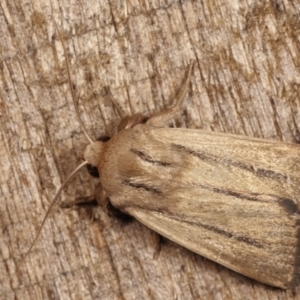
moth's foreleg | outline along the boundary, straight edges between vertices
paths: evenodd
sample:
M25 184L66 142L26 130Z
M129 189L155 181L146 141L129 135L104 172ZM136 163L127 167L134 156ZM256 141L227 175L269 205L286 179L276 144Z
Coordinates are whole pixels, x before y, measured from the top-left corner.
M118 132L119 132L124 129L127 129L132 128L137 125L146 123L146 122L149 118L141 114L136 114L130 117L128 116L124 118L123 118L118 126Z
M60 207L64 208L81 207L96 207L99 205L97 201L94 196L90 196L88 197L82 197L77 199L73 201L62 203L61 203Z
M85 210L88 214L91 221L93 221L95 218L94 212L93 208L98 207L99 204L98 203L94 196L90 196L88 197L82 197L70 202L63 203L59 206L62 208L68 208L72 209L77 208L75 209L84 208Z
M62 203L61 206L63 208L91 208L100 207L102 211L103 211L110 216L115 217L121 220L122 221L127 222L132 220L132 217L127 214L126 214L113 206L110 201L109 198L103 189L100 183L96 186L96 187L93 195L86 197L82 197L70 202Z
M161 127L165 126L171 121L176 118L180 116L180 109L186 95L188 91L191 78L191 75L193 67L195 63L193 61L189 66L187 72L186 78L181 89L179 94L178 94L176 103L171 107L159 113L153 115L146 123L147 124L156 127Z
M113 97L110 91L109 92L109 96L112 103L117 113L121 119L121 120L118 126L118 132L122 131L120 130L131 128L139 124L142 124L146 122L149 118L139 113L132 116L128 116L126 112L122 108L119 104Z
M99 206L102 208L106 208L107 206L108 198L102 187L100 183L96 185L96 187L93 195L85 197L81 197L73 201L68 202L60 204L62 208L64 208L81 207L95 207Z

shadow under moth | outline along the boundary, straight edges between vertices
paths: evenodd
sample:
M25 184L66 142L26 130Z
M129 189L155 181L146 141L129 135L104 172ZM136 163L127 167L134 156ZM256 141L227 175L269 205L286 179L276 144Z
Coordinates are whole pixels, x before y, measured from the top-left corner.
M88 164L94 167L99 174L99 184L94 197L104 210L109 205L131 216L163 236L205 257L244 275L269 285L286 289L295 287L299 278L299 224L300 219L298 203L300 199L300 149L298 145L249 137L190 129L166 127L170 121L180 115L180 108L188 91L194 62L188 68L185 81L174 105L167 110L149 117L139 114L126 118L123 113L119 113L123 118L116 134L107 141L94 141L86 134L90 143L84 153L84 161L67 179L57 193L29 250L23 258L21 264L32 248L41 230L44 223L65 185L80 168ZM71 80L68 61L66 57L68 76L73 102L76 108L75 98ZM63 46L66 55L66 51L62 38L57 30Z

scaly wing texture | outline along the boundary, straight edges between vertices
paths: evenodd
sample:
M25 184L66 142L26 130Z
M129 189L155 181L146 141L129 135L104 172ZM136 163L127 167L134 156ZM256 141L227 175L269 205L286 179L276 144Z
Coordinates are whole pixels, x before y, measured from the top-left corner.
M120 158L119 171L121 175L122 197L112 197L112 203L157 232L189 249L240 273L265 283L284 288L293 286L297 283L299 272L299 230L300 148L296 145L238 136L192 130L159 128L155 129L143 129L137 128L134 132L131 145L126 153Z

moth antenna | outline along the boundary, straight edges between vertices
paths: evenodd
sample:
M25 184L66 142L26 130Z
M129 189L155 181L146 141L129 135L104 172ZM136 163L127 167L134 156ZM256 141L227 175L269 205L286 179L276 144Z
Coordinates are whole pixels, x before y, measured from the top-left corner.
M18 272L21 266L31 251L37 240L46 221L46 220L49 216L61 193L64 188L69 182L76 173L83 167L89 163L86 161L85 161L82 163L74 170L72 172L61 186L57 192L52 202L49 207L36 235L30 247L25 254L25 255L22 259L17 268L17 272Z
M92 138L89 136L80 116L78 109L77 104L75 100L76 98L75 94L71 81L71 77L69 63L67 55L67 53L64 42L57 25L55 19L54 21L55 27L62 45L65 57L66 64L67 68L68 81L71 92L73 104L75 108L76 115L82 129L89 143L93 143L94 142Z
M112 95L110 91L109 92L109 96L112 103L117 113L121 119L124 119L127 115L127 114L122 108L115 100Z
M25 254L25 255L22 259L17 268L17 272L18 272L21 266L31 251L37 240L46 221L58 199L61 194L62 191L76 173L83 167L89 163L85 161L79 165L67 178L63 184L61 185L48 209L44 218L32 243L30 247ZM62 45L65 57L66 64L67 70L68 82L71 93L73 103L77 117L78 120L86 137L90 144L94 142L92 138L89 136L80 116L78 109L77 104L75 100L76 98L74 90L71 81L70 67L64 42L57 25L55 21L54 19L54 21L55 27Z

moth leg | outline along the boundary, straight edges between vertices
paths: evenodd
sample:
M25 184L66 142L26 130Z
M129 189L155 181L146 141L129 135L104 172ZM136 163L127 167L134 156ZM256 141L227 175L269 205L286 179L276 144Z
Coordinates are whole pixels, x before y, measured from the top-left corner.
M98 203L94 196L89 196L87 197L83 197L76 199L76 200L64 203L61 204L60 207L65 208L71 208L75 206L80 207L97 207L98 205Z
M121 220L126 222L132 219L132 217L127 214L126 214L113 206L110 201L109 198L106 193L103 189L100 183L96 186L96 188L94 194L94 198L95 198L98 204L102 210L103 211L110 216L115 217Z
M75 207L92 208L99 207L103 210L102 211L109 215L109 216L116 217L121 220L126 222L132 220L132 217L127 214L126 214L113 206L112 205L110 201L108 196L107 196L100 183L96 186L95 190L94 195L92 195L87 197L83 197L70 202L60 204L62 208L70 208Z
M121 120L121 121L118 127L118 132L119 132L124 129L132 128L137 125L146 123L146 122L149 118L141 114L136 114L130 117L128 116Z
M96 188L94 194L94 195L79 198L73 201L65 203L62 203L61 206L63 208L70 208L74 206L81 207L97 207L99 206L105 209L107 205L108 198L102 187L100 183L96 185Z
M121 119L121 120L118 126L118 132L122 131L120 130L131 128L137 125L142 123L146 123L146 122L149 118L144 116L141 114L136 114L132 116L128 116L126 113L113 97L111 94L110 90L109 92L109 96L112 103L117 113Z
M68 203L63 203L61 204L61 208L84 208L87 210L85 210L88 214L91 221L93 221L95 218L95 212L93 209L93 208L98 207L98 203L94 196L91 196L87 197L83 197L79 198L74 201L66 202Z
M178 94L176 103L171 107L159 113L153 115L146 123L152 126L157 127L162 127L166 125L171 121L180 115L180 108L188 91L191 78L192 70L194 66L195 62L192 62L189 66L187 72L186 78L181 89L180 93Z
M106 193L103 189L100 183L96 186L96 188L94 194L94 198L96 202L103 212L107 214L112 217L115 217L125 222L132 220L132 217L118 209L113 206L110 201L109 198Z
M157 233L156 236L157 234L157 239L154 251L153 258L153 259L157 259L159 256L162 249L162 245L164 241L162 236L161 235Z

